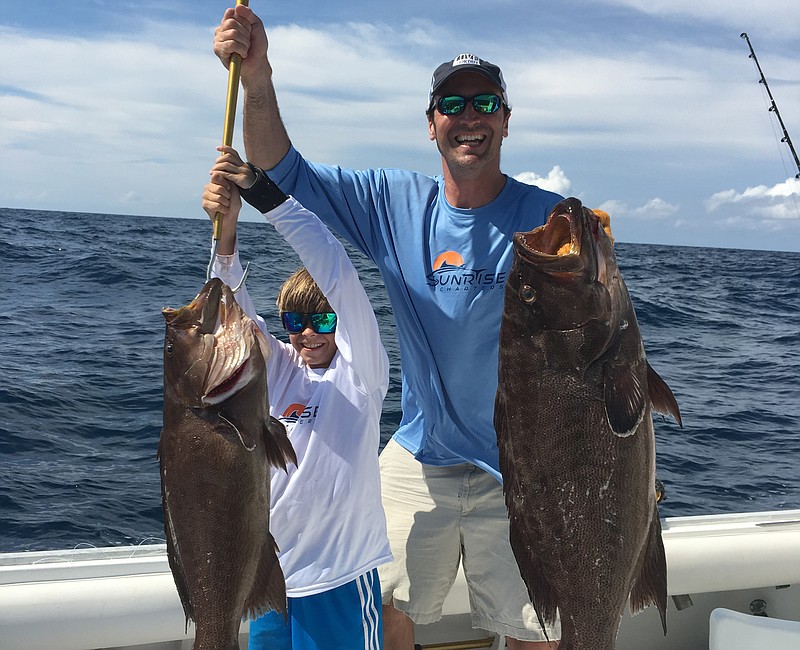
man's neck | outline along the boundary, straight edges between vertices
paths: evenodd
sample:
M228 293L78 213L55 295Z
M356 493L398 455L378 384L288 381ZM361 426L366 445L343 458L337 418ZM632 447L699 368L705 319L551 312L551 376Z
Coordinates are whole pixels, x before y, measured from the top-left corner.
M445 197L451 206L464 209L477 208L482 207L490 203L498 196L505 186L506 178L498 168L488 172L473 174L453 174L445 164L443 171L445 186Z

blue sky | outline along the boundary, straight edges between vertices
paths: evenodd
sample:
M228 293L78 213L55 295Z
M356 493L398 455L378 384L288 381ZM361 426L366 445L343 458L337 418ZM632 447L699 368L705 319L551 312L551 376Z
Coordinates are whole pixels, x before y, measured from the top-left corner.
M458 3L295 0L291 3L250 1L267 25L280 107L294 144L310 159L356 167L402 167L440 174L440 158L428 135L423 111L432 68L461 52L473 52L503 67L513 109L502 165L506 173L606 209L620 241L800 251L800 180L761 85L741 32L748 32L796 150L800 145L800 5L796 0L707 0L606 0L602 1L462 0ZM227 73L211 52L212 32L228 3L217 0L13 2L2 0L0 16L0 206L115 214L204 217L199 198L222 134ZM241 118L237 119L235 145L241 147ZM245 219L259 218L246 207Z

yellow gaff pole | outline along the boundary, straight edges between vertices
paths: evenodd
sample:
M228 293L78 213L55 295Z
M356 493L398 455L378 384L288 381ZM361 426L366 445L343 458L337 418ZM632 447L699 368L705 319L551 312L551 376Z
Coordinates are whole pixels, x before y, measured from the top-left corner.
M232 54L229 66L226 106L222 142L224 146L231 146L233 141L233 135L240 77L241 57L237 54ZM222 213L216 212L214 221L211 256L207 270L207 280L211 279L212 268L217 255L218 241L221 233L222 221ZM236 0L236 5L249 6L249 0Z

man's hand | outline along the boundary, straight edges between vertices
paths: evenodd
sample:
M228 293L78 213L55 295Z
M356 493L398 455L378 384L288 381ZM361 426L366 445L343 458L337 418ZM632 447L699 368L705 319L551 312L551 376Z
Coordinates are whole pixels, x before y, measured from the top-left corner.
M271 77L271 68L267 59L268 41L263 22L249 7L241 5L225 10L221 23L214 31L213 50L226 68L230 65L231 55L238 54L242 60L240 71L242 84L246 88L250 85Z

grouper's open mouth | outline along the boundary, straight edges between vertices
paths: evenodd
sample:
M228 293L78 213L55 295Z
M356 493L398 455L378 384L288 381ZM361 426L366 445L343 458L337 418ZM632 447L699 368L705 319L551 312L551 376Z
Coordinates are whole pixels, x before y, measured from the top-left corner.
M515 233L514 240L516 252L531 263L549 266L554 269L576 271L581 267L581 258L585 258L582 265L592 266L593 258L604 255L598 247L598 242L603 238L603 230L613 246L614 239L611 233L609 215L601 210L590 210L584 207L579 199L570 197L557 204L553 209L545 224L531 231Z
M580 235L577 231L575 221L569 213L552 213L546 224L528 232L515 234L515 239L526 256L533 257L541 256L558 257L580 254Z

